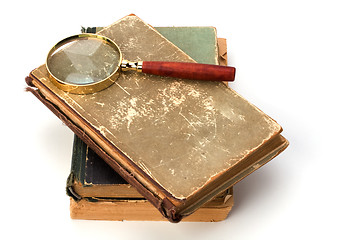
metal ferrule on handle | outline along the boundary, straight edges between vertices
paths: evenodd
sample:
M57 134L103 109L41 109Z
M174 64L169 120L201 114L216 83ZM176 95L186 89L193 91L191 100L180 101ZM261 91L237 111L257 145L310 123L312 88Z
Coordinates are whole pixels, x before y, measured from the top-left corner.
M133 71L142 72L143 61L133 62L126 60L122 60L121 64L120 66L122 71Z

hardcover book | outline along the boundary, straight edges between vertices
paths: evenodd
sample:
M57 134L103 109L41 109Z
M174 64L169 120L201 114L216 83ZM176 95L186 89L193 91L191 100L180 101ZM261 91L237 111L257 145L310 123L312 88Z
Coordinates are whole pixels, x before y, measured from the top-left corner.
M168 219L173 222L178 222L198 209L205 203L269 161L286 148L288 144L287 140L280 135L282 128L272 119L221 82L184 80L129 72L121 74L115 84L100 92L89 95L79 95L67 93L57 88L50 80L45 65L43 65L32 71L26 80L35 96L63 120L71 129L125 179L131 184ZM129 15L97 33L108 37L117 43L126 59L159 61L194 62L194 60L173 44L152 27L134 15Z

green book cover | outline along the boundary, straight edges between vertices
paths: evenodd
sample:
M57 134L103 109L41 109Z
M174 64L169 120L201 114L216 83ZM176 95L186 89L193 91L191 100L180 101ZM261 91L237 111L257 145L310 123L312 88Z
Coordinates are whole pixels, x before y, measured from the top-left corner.
M101 198L116 198L120 197L137 198L144 198L122 178L107 164L78 137L75 134L74 140L71 172L67 181L67 194L76 200L84 198L94 201ZM199 63L214 64L218 64L218 55L217 36L215 28L211 27L156 27L157 31ZM82 32L95 33L102 29L101 27L95 27L91 28L82 28ZM116 192L121 195L116 197ZM119 189L117 192L116 187Z

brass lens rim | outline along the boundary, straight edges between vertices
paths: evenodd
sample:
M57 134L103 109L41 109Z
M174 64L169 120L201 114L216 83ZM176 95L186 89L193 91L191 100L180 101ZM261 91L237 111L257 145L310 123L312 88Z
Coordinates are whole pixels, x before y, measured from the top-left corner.
M51 80L56 86L62 90L70 93L79 94L88 94L97 92L102 90L108 87L114 83L117 79L119 75L119 71L122 60L122 54L117 44L109 38L100 35L87 33L82 33L84 34L79 34L68 37L60 41L52 47L47 56L46 65L47 70L49 74ZM74 41L79 39L83 39L85 38L94 38L102 40L107 43L118 51L119 55L119 61L116 69L107 77L98 82L87 84L75 84L64 82L63 80L59 79L53 75L49 68L48 63L49 58L61 47L66 44Z

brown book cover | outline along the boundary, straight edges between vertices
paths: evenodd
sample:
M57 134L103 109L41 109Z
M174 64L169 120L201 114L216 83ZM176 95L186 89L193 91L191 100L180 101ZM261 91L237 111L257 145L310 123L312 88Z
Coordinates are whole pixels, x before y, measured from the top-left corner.
M157 77L136 73L125 73L120 75L116 83L103 91L90 95L77 95L64 92L58 89L49 79L45 64L31 72L30 77L26 79L28 84L38 89L29 89L55 113L85 142L156 207L170 221L177 222L194 212L206 202L267 162L284 150L289 143L279 133L283 130L276 122L225 85L220 82L195 81ZM109 37L118 44L125 58L132 59L194 62L191 58L136 16L130 15L120 20L99 32L99 34Z

